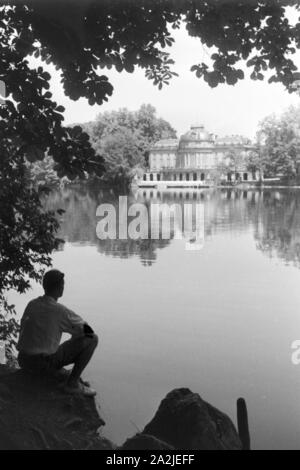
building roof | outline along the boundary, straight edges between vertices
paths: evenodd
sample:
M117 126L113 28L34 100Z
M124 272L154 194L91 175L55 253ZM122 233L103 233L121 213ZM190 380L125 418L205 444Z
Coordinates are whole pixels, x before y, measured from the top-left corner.
M216 138L215 143L217 145L224 145L228 146L235 145L251 145L251 140L246 137L239 135L232 135L228 136L220 137Z
M153 144L150 150L154 151L167 149L175 151L193 147L211 147L215 146L224 147L241 146L247 148L252 147L251 141L246 137L239 135L228 135L223 137L219 137L205 130L204 125L196 124L195 125L191 125L190 130L182 135L179 140L177 139L162 139Z
M215 139L214 138L213 134L206 131L203 125L192 125L189 131L182 135L180 139L181 143L183 141L206 141L211 142Z

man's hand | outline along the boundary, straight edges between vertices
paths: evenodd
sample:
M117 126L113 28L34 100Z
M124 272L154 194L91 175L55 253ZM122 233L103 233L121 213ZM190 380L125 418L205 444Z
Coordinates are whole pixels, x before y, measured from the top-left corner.
M84 323L83 327L84 335L89 337L93 337L94 333L93 329L86 323Z

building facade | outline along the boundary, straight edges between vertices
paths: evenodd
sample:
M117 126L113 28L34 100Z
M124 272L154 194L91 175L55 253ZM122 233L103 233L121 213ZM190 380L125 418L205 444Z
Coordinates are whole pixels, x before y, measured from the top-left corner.
M246 165L246 157L254 148L249 140L240 136L231 136L220 138L213 134L206 131L202 125L197 126L191 126L190 130L181 136L179 140L175 139L166 139L156 142L150 150L149 159L149 169L143 176L143 181L190 182L194 181L206 184L211 184L222 181L226 182L244 182L253 181L259 178L259 175L248 171Z

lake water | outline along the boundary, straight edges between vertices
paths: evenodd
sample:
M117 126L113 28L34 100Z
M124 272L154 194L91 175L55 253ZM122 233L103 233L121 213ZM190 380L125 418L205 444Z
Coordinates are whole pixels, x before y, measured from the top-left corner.
M241 396L247 401L252 447L258 449L291 449L300 447L300 366L292 363L292 342L300 338L300 190L235 191L231 190L173 191L158 193L154 190L140 190L130 195L127 206L141 202L151 216L151 207L156 204L177 204L183 211L198 208L197 228L193 219L189 232L180 240L181 230L178 213L168 239L144 240L99 240L96 231L98 221L97 208L102 203L112 204L118 216L118 197L112 192L83 188L67 188L50 195L47 206L53 209L62 208L66 210L61 221L61 234L66 243L53 256L53 265L66 273L65 295L61 301L85 318L100 336L100 345L85 374L97 390L101 413L106 421L104 434L119 444L145 426L153 416L162 398L174 387L188 387L226 413L236 422L236 399ZM35 285L28 294L14 299L20 315L28 300L42 293L40 286ZM116 224L117 231L131 222L132 218ZM196 227L199 233L196 237L191 233Z

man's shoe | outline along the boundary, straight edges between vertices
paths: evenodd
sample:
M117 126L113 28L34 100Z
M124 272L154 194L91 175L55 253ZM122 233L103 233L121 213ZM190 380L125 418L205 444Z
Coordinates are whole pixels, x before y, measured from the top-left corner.
M87 387L90 387L90 382L89 382L85 380L80 377L79 381L80 381L81 384Z
M69 394L78 395L90 396L91 397L95 396L97 392L93 389L86 386L80 383L76 386L71 386L67 384L64 385L63 390L65 392Z
M58 370L53 372L53 377L57 378L60 382L64 382L68 380L71 374L71 370L68 370L64 368ZM80 377L79 382L83 385L89 387L90 385L90 383ZM64 386L64 384L61 385Z
M88 396L93 397L97 394L96 390L95 390L90 387L84 386L86 385L81 385L81 387L83 390L82 392L84 396Z

